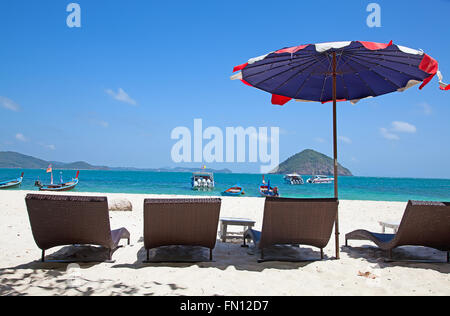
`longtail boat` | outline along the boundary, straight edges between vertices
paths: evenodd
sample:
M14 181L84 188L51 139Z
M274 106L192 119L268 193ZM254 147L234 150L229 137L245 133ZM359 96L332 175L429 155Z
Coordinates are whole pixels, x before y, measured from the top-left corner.
M269 179L268 184L265 183L264 175L263 177L263 181L259 188L260 195L264 197L279 197L280 195L278 189L278 187L271 187Z
M55 184L51 184L43 185L39 180L35 182L35 186L37 186L38 187L40 191L51 191L55 192L64 191L68 191L73 189L78 185L79 181L78 176L79 178L79 171L77 171L76 177L71 180L73 181L63 183Z
M222 196L240 196L245 194L244 190L243 189L240 185L236 185L222 192Z
M20 186L23 180L24 172L22 172L20 177L16 179L12 180L8 180L3 182L0 182L0 189L4 189L11 188L15 187Z

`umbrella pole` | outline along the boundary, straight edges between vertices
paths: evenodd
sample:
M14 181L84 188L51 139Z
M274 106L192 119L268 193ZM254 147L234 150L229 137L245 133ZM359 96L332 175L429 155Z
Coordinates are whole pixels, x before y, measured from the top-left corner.
M332 60L333 74L333 134L334 156L334 195L337 200L338 198L338 170L337 149L337 91L336 83L337 79L336 67L337 69L336 60L336 52L333 52ZM339 228L339 213L337 210L335 225L335 235L336 259L340 259L339 236L340 235Z

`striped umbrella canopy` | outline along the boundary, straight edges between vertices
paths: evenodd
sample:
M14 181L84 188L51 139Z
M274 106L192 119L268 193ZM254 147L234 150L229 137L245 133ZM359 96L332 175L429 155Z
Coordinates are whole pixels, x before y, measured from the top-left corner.
M386 44L381 43L357 41L346 41L303 45L281 49L262 56L251 59L247 62L235 67L233 72L237 72L231 79L239 79L244 83L272 94L272 104L283 105L292 100L311 102L333 102L334 174L334 195L338 198L337 126L336 116L337 108L336 103L340 101L349 101L356 104L361 99L379 96L396 91L401 92L421 83L419 90L429 83L434 76L438 76L441 90L450 90L450 85L442 83L442 75L438 69L438 62L422 51L390 43ZM337 217L336 222L336 257L339 258L339 226Z

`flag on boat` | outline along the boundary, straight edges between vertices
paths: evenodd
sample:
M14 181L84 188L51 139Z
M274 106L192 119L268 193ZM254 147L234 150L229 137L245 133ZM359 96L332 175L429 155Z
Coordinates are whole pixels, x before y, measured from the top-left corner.
M51 173L52 171L52 165L49 165L46 171L46 173Z
M302 101L315 101L324 103L333 101L332 90L333 89L331 52L336 52L336 67L337 101L349 101L353 104L364 98L374 97L397 91L402 92L420 83L420 89L427 85L436 74L439 79L440 90L450 90L450 85L443 83L443 78L438 68L438 62L430 56L421 51L391 43L385 44L381 43L358 41L346 41L303 45L281 49L259 57L253 58L241 65L234 67L233 72L239 72L232 76L232 80L238 79L247 85L254 87L272 94L272 104L283 105L291 100Z

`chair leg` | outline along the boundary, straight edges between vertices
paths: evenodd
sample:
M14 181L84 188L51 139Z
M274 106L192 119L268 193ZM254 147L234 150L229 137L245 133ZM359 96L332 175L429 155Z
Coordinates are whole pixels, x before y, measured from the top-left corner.
M213 249L209 249L210 251L210 261L214 260L213 259Z
M264 257L264 251L265 250L261 249L261 258L263 261Z
M345 246L348 247L348 240L346 238L345 242Z
M146 252L146 261L150 261L149 249L147 249Z
M127 239L128 245L130 245L130 238Z
M45 250L42 250L41 262L45 262Z
M109 249L108 254L108 260L111 261L112 259L112 254L113 250L111 249Z
M247 240L245 235L243 235L243 245L242 243L241 247L247 248L248 246L246 242Z
M324 253L323 248L320 249L321 253L321 260L325 259L324 258Z
M227 224L223 224L222 229L222 242L224 242L225 244L227 237Z

